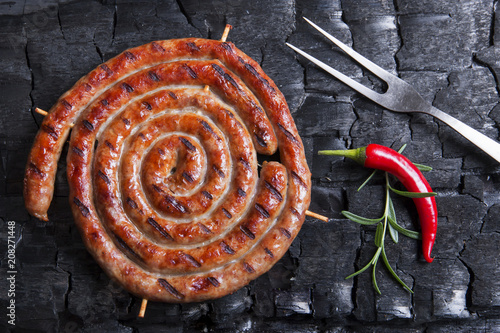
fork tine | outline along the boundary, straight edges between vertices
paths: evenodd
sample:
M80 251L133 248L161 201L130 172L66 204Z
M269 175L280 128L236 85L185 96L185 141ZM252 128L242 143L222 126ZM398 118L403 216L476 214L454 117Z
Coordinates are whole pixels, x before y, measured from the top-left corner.
M286 45L321 68L342 82L365 96L370 99L378 103L380 99L381 95L347 76L344 74L329 66L298 48L294 46L287 42Z
M303 17L304 20L326 37L332 42L360 64L366 68L381 79L386 81L388 83L396 77L379 66L358 53L348 46L330 34L305 17Z

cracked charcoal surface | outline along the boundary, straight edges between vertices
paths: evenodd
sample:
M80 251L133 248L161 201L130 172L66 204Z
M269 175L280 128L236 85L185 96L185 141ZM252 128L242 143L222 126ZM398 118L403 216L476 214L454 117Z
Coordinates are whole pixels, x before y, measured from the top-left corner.
M425 99L494 139L499 139L500 111L498 79L500 69L500 7L495 0L401 0L361 1L357 0L209 1L48 1L27 0L14 2L0 1L0 160L0 304L7 304L8 221L16 221L16 327L7 324L3 305L0 331L13 332L333 332L500 332L500 166L443 124L427 116L392 113L370 102L290 50L283 43L292 43L371 88L382 91L385 86L332 45L300 18L306 16L371 60L412 84ZM85 249L70 212L64 158L59 163L53 202L49 211L50 222L44 223L28 216L22 201L23 172L26 158L42 117L33 112L35 106L46 110L83 75L125 49L159 39L190 37L220 38L226 22L233 26L228 39L257 61L285 94L305 146L313 181L311 210L331 218L328 224L308 217L303 228L285 256L267 273L232 295L213 301L180 305L149 302L145 319L136 318L142 301L132 296L106 276ZM420 243L400 235L398 245L386 239L386 251L390 264L405 283L414 289L414 295L405 291L380 264L375 274L383 295L375 294L368 271L351 280L343 279L366 264L374 256L374 227L358 225L343 218L342 209L375 219L383 212L383 177L377 177L359 193L355 190L371 172L345 159L316 155L317 150L357 147L375 142L396 148L408 143L405 153L413 161L432 166L426 177L437 193L439 224L432 265L422 260ZM392 195L400 225L419 231L419 222L412 201Z

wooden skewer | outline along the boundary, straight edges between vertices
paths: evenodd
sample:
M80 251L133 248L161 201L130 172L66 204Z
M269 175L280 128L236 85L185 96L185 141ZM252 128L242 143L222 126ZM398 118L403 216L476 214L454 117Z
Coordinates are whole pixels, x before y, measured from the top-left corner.
M138 315L139 318L144 318L147 305L148 301L147 299L142 299L141 307Z
M232 28L232 26L228 24L226 24L223 34L220 40L221 42L225 42L227 39L229 32ZM205 93L208 93L210 89L209 85L205 85L204 90Z
M223 34L220 40L221 42L225 42L229 33L229 32L232 28L232 26L228 24L226 24Z
M328 217L312 212L308 210L306 210L306 215L323 221L326 222L330 221L329 220Z
M221 42L225 42L227 39L229 32L232 28L232 26L228 24L226 24L223 34L220 40ZM211 90L210 89L209 85L205 85L204 88L204 92L207 93Z
M48 112L39 108L35 108L35 112L36 112L44 116L47 116L48 114Z
M48 114L48 112L37 107L36 109L35 107L35 112L44 116L47 116ZM73 127L74 126L73 122L71 125L70 123L70 127Z

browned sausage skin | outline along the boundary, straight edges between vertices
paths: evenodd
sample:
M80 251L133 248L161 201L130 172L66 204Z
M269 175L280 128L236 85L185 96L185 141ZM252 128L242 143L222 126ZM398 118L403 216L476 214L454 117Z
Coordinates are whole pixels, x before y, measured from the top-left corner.
M42 123L27 163L24 192L26 207L33 216L46 220L52 194L57 161L70 130L70 124L74 123L68 150L68 175L71 207L87 248L105 271L132 293L147 299L168 302L190 302L220 297L237 290L272 267L284 254L300 229L310 200L310 177L301 140L282 94L256 63L230 43L193 38L154 42L128 50L98 67L80 80L58 100ZM279 148L281 162L264 163L258 176L257 153L271 155Z

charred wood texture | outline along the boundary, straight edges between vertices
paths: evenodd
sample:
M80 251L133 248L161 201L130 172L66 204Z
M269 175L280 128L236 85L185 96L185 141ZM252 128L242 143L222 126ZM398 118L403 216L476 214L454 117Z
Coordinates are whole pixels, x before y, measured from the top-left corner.
M7 309L2 305L0 332L323 332L500 332L500 166L449 128L427 116L391 113L368 101L289 50L284 42L292 43L370 87L382 91L385 86L328 43L301 19L304 15L386 69L411 83L428 101L493 138L499 138L500 112L498 77L500 73L500 8L495 0L439 0L433 1L389 0L175 1L27 1L0 2L1 59L0 64L0 247L1 258L0 304L9 304L7 272L9 221L15 221L16 275L16 326L7 324ZM212 301L180 305L149 302L144 319L136 318L142 301L131 295L106 276L85 249L71 214L72 201L85 216L89 209L77 198L68 198L65 158L61 159L48 223L29 216L23 206L22 189L26 159L43 117L33 111L37 107L48 110L81 76L128 48L157 40L190 37L219 39L226 23L234 26L227 39L257 61L285 95L303 141L313 178L311 211L330 217L329 223L308 219L286 255L267 273L231 295ZM408 143L405 153L411 160L434 167L425 175L438 195L439 227L432 265L423 261L419 242L400 236L399 245L386 241L389 261L400 277L416 292L412 295L399 286L381 266L376 275L383 295L374 293L370 275L365 273L347 281L343 278L364 266L373 254L375 228L357 225L343 218L339 211L346 209L366 217L379 217L383 210L383 180L376 179L360 192L355 191L370 171L344 160L315 155L317 150L356 147L375 142L396 148ZM393 197L400 224L412 230L419 230L412 201ZM158 280L158 286L178 298L184 297L166 280ZM218 287L220 282L211 276L200 283ZM221 242L221 250L230 255L235 250ZM242 230L246 238L256 237L247 227ZM299 187L303 181L296 174L290 178ZM270 215L262 206L255 206L260 215ZM79 154L81 148L64 146L64 154L70 149ZM134 93L134 86L123 85L124 92ZM200 263L186 255L186 261L195 266ZM87 121L82 124L91 132L95 126ZM138 205L130 198L126 202L132 209ZM276 189L266 186L277 197L283 199ZM150 73L150 80L159 80L157 73ZM45 128L57 138L57 129ZM272 259L273 249L263 249ZM186 149L197 149L187 140ZM188 74L197 75L186 65ZM252 265L244 267L251 273Z

